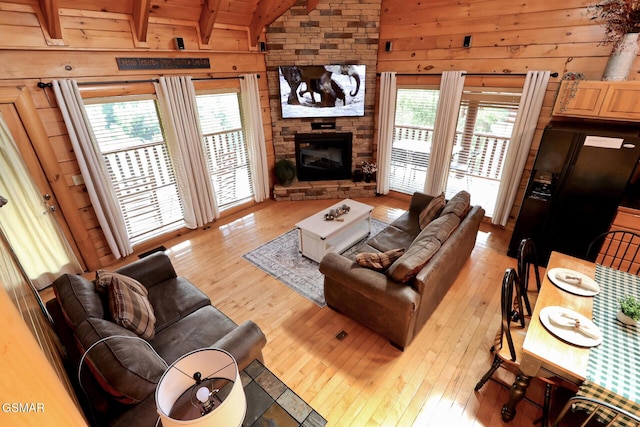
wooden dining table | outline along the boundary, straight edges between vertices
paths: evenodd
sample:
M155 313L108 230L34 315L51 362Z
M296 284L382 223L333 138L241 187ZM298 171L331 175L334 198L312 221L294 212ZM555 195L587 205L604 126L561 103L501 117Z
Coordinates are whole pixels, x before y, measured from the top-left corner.
M550 306L558 306L572 310L588 318L593 320L594 297L577 295L561 289L553 284L546 273L543 281L530 321L523 345L523 356L520 363L520 370L510 391L509 401L502 407L502 417L504 421L511 421L515 416L517 403L523 399L532 378L537 377L559 377L579 386L584 385L589 376L589 358L592 347L585 347L577 346L559 339L547 330L540 319L540 310ZM554 268L563 268L573 270L586 275L591 278L596 278L596 268L604 268L591 262L553 251L547 267L547 271ZM606 322L615 322L615 312L607 316ZM602 336L607 339L606 333Z

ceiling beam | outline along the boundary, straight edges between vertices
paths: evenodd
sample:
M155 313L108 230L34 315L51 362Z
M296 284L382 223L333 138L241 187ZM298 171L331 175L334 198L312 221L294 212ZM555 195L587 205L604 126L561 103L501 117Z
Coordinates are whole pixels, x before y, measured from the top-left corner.
M250 25L250 37L252 46L256 46L259 38L266 26L272 23L283 14L296 4L297 0L259 0Z
M201 11L199 22L201 36L204 44L209 44L216 19L221 1L222 0L204 0Z
M135 30L136 35L139 42L146 42L147 40L148 29L150 9L151 5L151 0L133 0L133 8L132 12Z
M61 23L59 15L59 11L58 0L40 0L39 2L41 10L44 16L46 22L46 26L50 36L53 39L62 39Z

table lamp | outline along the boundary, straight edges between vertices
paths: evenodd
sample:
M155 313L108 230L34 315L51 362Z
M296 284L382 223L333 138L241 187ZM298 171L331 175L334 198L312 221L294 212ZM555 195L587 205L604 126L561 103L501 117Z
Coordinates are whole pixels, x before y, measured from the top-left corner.
M246 400L236 361L231 354L222 349L204 348L186 354L169 366L160 379L155 394L157 410L164 427L181 426L241 426L246 413Z

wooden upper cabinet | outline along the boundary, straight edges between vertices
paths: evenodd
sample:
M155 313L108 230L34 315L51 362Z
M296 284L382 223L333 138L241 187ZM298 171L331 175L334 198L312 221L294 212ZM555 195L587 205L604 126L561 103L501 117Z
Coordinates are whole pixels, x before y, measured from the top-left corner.
M610 82L604 100L600 113L600 117L611 119L617 119L635 121L640 121L640 82Z
M607 88L606 82L596 81L562 81L554 107L553 114L563 116L597 117L604 101Z
M553 114L559 116L595 118L599 118L611 120L640 121L640 82L636 81L613 82L607 81L562 81L554 107Z

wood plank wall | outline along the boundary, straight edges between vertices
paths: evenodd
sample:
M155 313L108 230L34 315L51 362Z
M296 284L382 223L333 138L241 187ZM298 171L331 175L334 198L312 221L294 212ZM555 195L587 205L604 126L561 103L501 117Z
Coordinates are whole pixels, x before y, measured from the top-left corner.
M84 185L74 185L72 177L80 173L72 146L52 89L41 89L36 86L40 82L49 82L53 79L72 78L82 82L90 81L151 79L163 75L190 75L194 77L229 77L247 73L260 73L259 85L270 169L274 162L267 82L264 55L249 43L248 29L227 26L214 28L210 44L203 44L200 40L197 19L190 21L183 20L185 11L176 12L177 19L150 18L149 35L145 43L137 42L131 14L81 11L72 9L60 9L63 39L54 41L40 24L43 20L37 2L0 3L0 67L0 86L26 86L34 101L39 118L43 123L60 168L74 206L61 206L67 221L83 223L91 238L94 246L81 254L88 268L92 270L111 264L114 260L99 226ZM207 70L120 71L117 67L115 57L132 57L195 58L208 58L212 67ZM230 80L195 82L197 90L224 87L235 88L240 87L237 79ZM139 90L128 85L112 85L110 94L126 94ZM82 85L83 97L105 95L105 86L96 89ZM175 36L184 38L185 50L179 52L174 45ZM126 1L118 0L110 10L126 10ZM152 85L147 85L144 90L153 92Z
M42 301L37 298L31 287L22 274L20 268L11 255L11 251L4 240L0 238L0 311L2 315L3 331L0 335L0 370L2 377L0 384L0 402L4 405L17 403L34 405L35 410L24 411L0 410L0 425L27 426L57 425L82 426L86 424L70 382L66 374L61 356L60 345L41 307Z
M590 80L600 80L611 50L611 45L600 45L605 31L603 27L591 19L588 9L597 0L538 0L531 2L516 2L509 0L383 0L382 4L378 58L378 72L394 71L400 74L429 74L452 70L465 70L470 73L525 73L530 70L548 70L558 73L558 77L550 80L529 158L508 227L512 227L519 208L544 127L551 121L551 113L562 76L567 72L581 72ZM467 77L466 84L522 86L524 79L516 77L471 79ZM398 84L437 84L440 79L432 77L398 78ZM636 60L629 80L640 80L640 60ZM465 36L471 36L470 48L462 47ZM386 42L391 42L392 48L390 52L385 51Z

